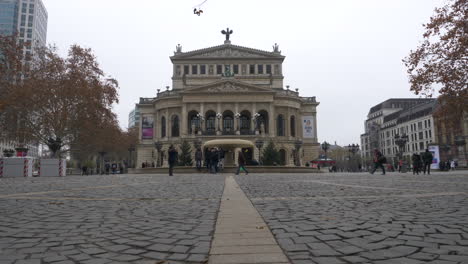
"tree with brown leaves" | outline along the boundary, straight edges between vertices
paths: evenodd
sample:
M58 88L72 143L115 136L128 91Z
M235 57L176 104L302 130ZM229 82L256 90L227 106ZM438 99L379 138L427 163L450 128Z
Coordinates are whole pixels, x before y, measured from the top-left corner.
M416 95L420 94L429 97L435 96L436 89L433 87L438 87L439 99L439 106L435 116L443 118L449 123L455 125L460 122L461 117L468 112L468 57L467 53L468 43L468 0L451 0L448 4L440 8L436 8L435 15L431 17L430 22L424 25L426 31L423 35L424 41L415 51L413 51L403 60L408 70L409 78L411 89Z
M22 48L16 44L15 38L0 37L0 43L10 43L6 46L1 46L0 53L5 55L0 62L0 71L8 75L2 75L0 86L2 90L0 101L1 113L0 126L6 137L16 140L20 143L37 142L47 145L51 139L60 139L64 148L61 152L66 151L78 144L85 144L81 138L87 134L98 135L98 131L103 123L117 124L116 117L112 110L112 105L118 102L118 84L115 79L108 77L104 74L91 50L75 45L71 46L66 58L59 57L55 47L46 47L35 50L33 60L28 60L18 63L22 58Z

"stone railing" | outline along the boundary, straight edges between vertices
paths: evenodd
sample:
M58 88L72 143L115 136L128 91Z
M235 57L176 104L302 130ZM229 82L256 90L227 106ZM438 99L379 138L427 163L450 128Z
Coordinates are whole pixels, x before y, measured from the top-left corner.
M154 98L140 98L139 104L151 104L154 100Z
M179 92L171 90L172 91L167 91L159 92L157 95L158 98L163 97L178 96L179 94Z
M314 103L316 102L316 98L315 96L313 97L301 97L301 99L303 102L310 103Z
M279 91L275 94L278 96L287 96L298 97L299 95L299 93L294 91L288 90L281 90L283 91Z

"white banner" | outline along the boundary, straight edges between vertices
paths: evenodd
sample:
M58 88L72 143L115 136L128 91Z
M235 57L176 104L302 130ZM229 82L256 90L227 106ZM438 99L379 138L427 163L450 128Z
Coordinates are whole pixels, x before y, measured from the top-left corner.
M428 147L429 151L431 152L433 156L433 160L431 165L431 169L439 169L440 155L439 150L439 146L435 145L431 145L429 146Z
M314 121L313 123L314 117L312 116L303 116L302 118L303 134L303 138L313 138L315 137L314 132L314 126L313 128L314 123Z

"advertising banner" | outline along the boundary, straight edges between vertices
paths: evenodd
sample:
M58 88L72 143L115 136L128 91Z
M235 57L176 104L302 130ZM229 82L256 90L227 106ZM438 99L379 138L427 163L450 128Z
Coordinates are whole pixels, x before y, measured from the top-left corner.
M304 116L302 117L303 131L303 138L314 138L314 131L313 124L314 124L313 120L313 116Z
M153 139L154 133L154 120L153 116L142 116L142 139Z
M433 156L433 160L431 165L431 169L439 169L440 156L439 147L440 146L435 145L431 145L429 146L428 147L429 151L431 152Z

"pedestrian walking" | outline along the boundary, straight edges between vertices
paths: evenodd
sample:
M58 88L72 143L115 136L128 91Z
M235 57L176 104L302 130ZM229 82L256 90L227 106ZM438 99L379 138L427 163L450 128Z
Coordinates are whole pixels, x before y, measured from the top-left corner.
M428 150L430 149L426 149L422 156L423 162L423 173L426 174L426 171L429 176L430 174L430 169L433 159L433 154Z
M173 145L171 145L168 151L168 155L169 171L169 176L173 176L173 169L178 159L178 153L176 149L175 149Z
M246 168L245 169L245 164L246 162L245 157L242 151L241 150L238 154L238 167L236 173L236 175L239 175L241 169L243 169L245 172L247 176L248 174L248 172Z
M454 160L453 159L450 163L450 168L451 170L455 170L456 168L456 164Z
M421 164L421 158L419 154L415 153L412 156L413 173L414 176L416 174L419 175Z
M203 154L200 148L198 148L195 153L195 155L196 167L199 172L201 172L202 162Z
M386 162L386 158L383 155L378 149L374 149L374 155L373 157L374 167L371 172L371 174L374 174L376 170L380 167L382 170L382 175L385 175L385 167L382 165Z

